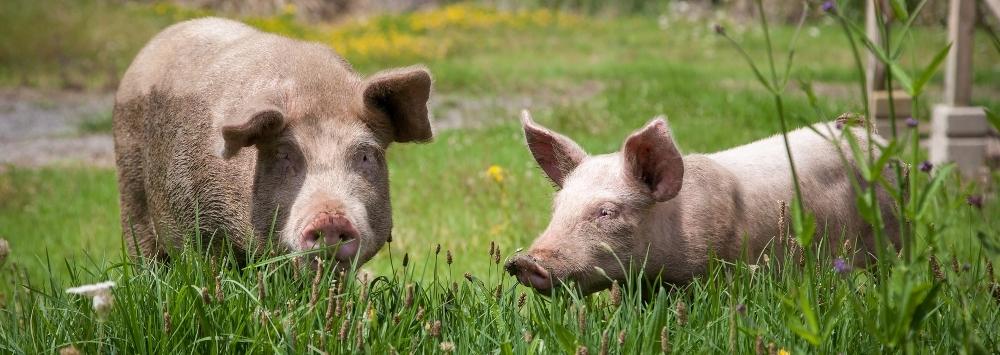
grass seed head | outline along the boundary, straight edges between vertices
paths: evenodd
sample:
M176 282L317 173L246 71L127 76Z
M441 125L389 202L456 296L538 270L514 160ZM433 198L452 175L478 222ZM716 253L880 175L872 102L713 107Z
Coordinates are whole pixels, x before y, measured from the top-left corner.
M257 280L258 298L260 302L263 302L266 296L266 292L263 271L258 271L257 276Z
M990 283L994 282L995 278L993 265L991 261L987 259L986 263L987 275L987 279L988 283Z
M577 355L587 355L589 354L589 350L586 346L582 345L579 345L576 352Z
M414 288L412 284L408 284L406 287L404 303L404 308L409 308L413 305L414 297Z
M222 278L221 274L215 277L214 291L216 300L216 302L221 303L223 302L224 298L224 291L222 285Z
M422 320L425 312L424 308L421 306L422 307L418 307L418 310L415 316L415 318L418 322Z
M608 353L609 341L609 332L610 331L606 330L602 332L602 334L600 342L599 354L602 355L607 355Z
M453 262L453 256L451 250L447 250L446 253L446 261L447 265L451 265Z
M402 267L405 268L408 266L409 262L409 258L408 253L405 253L402 260Z
M209 291L207 287L203 288L198 288L198 292L201 298L203 303L207 305L212 303L213 299L213 295Z
M6 239L0 238L0 265L3 265L7 257L9 256L10 252L10 247L8 242Z
M163 309L162 317L163 325L163 333L169 335L172 331L172 326L171 317L168 310L166 306L164 306Z
M436 337L440 336L442 324L440 320L435 320L432 325L430 330L430 334L432 337Z
M687 324L688 317L686 305L684 301L679 301L676 305L676 312L679 326L683 326Z
M454 343L449 341L444 341L446 342L442 342L439 344L439 348L442 352L446 353L450 353L455 351L455 345Z
M315 262L316 267L315 276L312 283L311 288L311 294L309 304L310 309L314 308L319 299L319 294L320 292L319 287L322 280L323 272L323 261L318 257L316 257Z
M940 265L935 255L931 254L928 261L931 272L934 277L936 281L943 281L944 279L943 273L941 270Z
M762 337L758 334L755 338L755 355L764 355L764 351L765 351Z
M533 340L533 334L529 331L525 330L522 335L522 339L527 343L531 343Z
M292 268L293 278L297 280L300 279L301 259L301 257L293 257L292 260Z
M951 260L951 265L954 273L958 274L961 270L960 267L959 262L956 255L954 254L953 253Z
M72 345L71 345L64 347L59 350L59 355L79 355L82 353Z
M518 301L517 306L519 309L523 307L525 305L526 301L526 297L527 297L526 293L522 292L521 292L518 298Z
M612 306L616 307L620 306L621 302L621 290L618 281L614 279L610 292L610 301Z
M346 338L349 327L350 324L348 319L346 317L342 322L338 334L338 340L343 342Z
M441 246L440 244L436 244L435 251L435 255L437 255L439 254L441 250Z
M580 333L585 333L586 329L587 322L586 313L585 307L581 306L578 309L577 316L578 328Z
M621 330L618 334L617 341L619 346L624 345L626 337L626 332L625 330Z
M669 328L666 326L662 326L660 334L660 343L661 351L665 354L670 353L669 332Z
M495 264L499 265L501 257L501 253L500 248L498 245L495 249L495 254L494 252L493 260Z
M775 344L773 342L769 342L767 348L768 355L777 355L777 352Z

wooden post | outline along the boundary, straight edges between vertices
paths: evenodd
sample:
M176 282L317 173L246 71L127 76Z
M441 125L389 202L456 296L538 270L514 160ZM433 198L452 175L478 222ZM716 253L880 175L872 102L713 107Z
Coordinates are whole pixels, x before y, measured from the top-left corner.
M972 76L972 60L974 27L976 19L976 7L975 0L952 0L950 4L949 17L949 40L952 44L952 48L948 56L945 75L945 104L953 106L968 106L971 102Z
M867 54L866 81L866 86L870 97L875 91L884 90L884 84L885 66L870 50ZM882 46L881 36L875 10L877 0L865 0L866 8L865 27L868 38L877 46Z
M974 26L976 19L975 0L951 0L949 11L949 37L952 47L948 56L945 74L945 83L944 102L934 107L932 121L932 133L930 141L930 157L933 162L955 162L962 173L968 177L979 177L982 173L986 157L986 148L989 131L984 109L980 107L970 107L972 87L972 62Z
M893 104L895 117L890 117L889 106L889 93L885 85L886 75L888 75L886 64L879 60L870 50L867 55L866 78L866 87L868 91L870 113L874 120L877 131L888 138L891 134L892 125L896 125L897 132L902 132L905 128L905 119L911 115L911 99L905 91L897 90L892 92ZM883 46L878 16L883 16L885 22L891 21L890 11L884 0L867 0L865 25L867 37L877 46Z

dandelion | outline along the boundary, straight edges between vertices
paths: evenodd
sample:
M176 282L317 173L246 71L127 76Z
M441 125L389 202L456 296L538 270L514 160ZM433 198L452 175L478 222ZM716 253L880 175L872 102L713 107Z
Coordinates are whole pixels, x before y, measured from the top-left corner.
M585 346L582 345L578 346L576 353L578 355L588 355L589 353L589 349Z
M617 341L619 346L623 345L625 342L626 332L625 330L621 330L618 334Z
M115 286L115 282L110 281L70 288L66 290L66 293L92 297L92 307L100 320L105 319L113 305L114 297L110 290Z
M526 294L523 292L521 292L519 296L517 306L519 309L523 307L525 305L526 301Z
M966 200L969 205L974 207L978 209L982 209L983 205L983 197L980 195L969 195Z
M617 280L613 280L613 281L610 293L610 301L613 307L618 307L621 303L621 290L619 284Z
M446 342L442 342L439 344L439 348L442 352L447 353L449 353L454 352L455 348L455 344L453 342L447 341Z
M666 326L662 326L660 334L660 347L662 352L666 354L671 352L671 349L669 341L669 328Z
M787 350L783 348L782 348L778 350L778 355L790 355L790 352Z
M916 119L912 117L908 117L905 121L906 126L910 128L915 128L917 127L919 123Z
M683 301L679 301L676 305L676 310L678 322L679 325L682 326L686 325L687 321L687 312L686 305Z
M76 346L71 345L70 346L64 347L59 350L59 355L79 355L81 354L79 350L74 347Z
M852 268L846 261L845 259L841 258L836 258L833 262L833 268L836 273L842 275L850 272Z
M493 164L487 170L487 174L491 179L497 183L502 183L504 179L504 169L498 165Z
M446 254L446 261L447 265L451 265L453 262L453 256L451 251L447 249Z

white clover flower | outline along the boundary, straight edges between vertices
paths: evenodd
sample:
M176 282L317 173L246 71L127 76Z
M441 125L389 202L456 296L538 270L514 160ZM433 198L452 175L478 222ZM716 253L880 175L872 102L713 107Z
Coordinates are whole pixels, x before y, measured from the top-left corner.
M100 283L80 286L67 289L66 292L70 294L74 294L92 297L93 309L100 319L104 319L110 311L114 301L114 298L110 290L115 286L115 282L110 281Z

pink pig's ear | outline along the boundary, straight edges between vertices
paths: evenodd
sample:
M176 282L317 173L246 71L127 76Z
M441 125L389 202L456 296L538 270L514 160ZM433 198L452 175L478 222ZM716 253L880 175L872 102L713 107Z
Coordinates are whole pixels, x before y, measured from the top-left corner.
M622 149L626 176L630 176L638 181L652 196L654 200L661 202L669 200L675 197L681 188L684 171L683 160L671 137L667 123L663 117L657 117L640 130L634 133L627 138Z
M280 109L272 105L262 105L249 108L221 128L224 141L224 147L220 154L222 158L229 159L235 156L242 148L267 142L275 138L284 130L286 123L284 115Z
M429 71L421 66L410 67L388 70L377 73L366 80L364 92L364 101L368 106L382 111L390 118L394 142L424 142L432 139L433 134L428 115L427 105L431 91L432 81Z
M521 112L521 120L528 147L536 161L542 169L555 184L561 188L567 175L574 170L587 155L581 147L569 138L554 132L534 122L526 109Z

